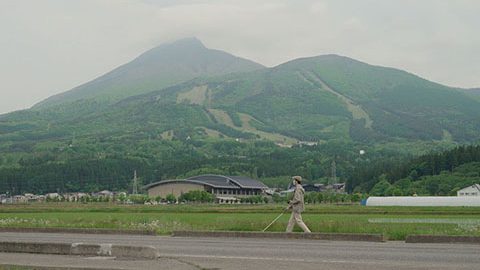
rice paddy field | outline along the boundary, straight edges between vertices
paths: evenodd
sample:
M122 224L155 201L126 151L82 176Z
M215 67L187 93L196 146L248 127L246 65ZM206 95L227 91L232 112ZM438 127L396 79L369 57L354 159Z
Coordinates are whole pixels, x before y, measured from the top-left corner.
M260 231L282 212L285 205L270 204L260 205L219 205L209 204L141 206L108 204L46 203L23 205L0 205L0 227L13 227L42 228L46 227L69 228L90 228L152 230L159 234L168 234L175 230L211 230L234 231ZM369 207L357 205L341 205L317 204L308 206L303 216L304 220L313 232L346 233L384 233L389 240L404 240L407 235L416 234L455 235L473 235L480 236L480 208L476 207ZM289 213L285 213L268 231L283 231L288 221Z

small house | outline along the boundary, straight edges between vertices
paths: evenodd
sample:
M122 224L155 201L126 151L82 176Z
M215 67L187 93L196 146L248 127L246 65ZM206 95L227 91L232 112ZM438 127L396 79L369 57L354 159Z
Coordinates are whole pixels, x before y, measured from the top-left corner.
M457 191L457 196L480 196L480 184L476 184L469 186Z

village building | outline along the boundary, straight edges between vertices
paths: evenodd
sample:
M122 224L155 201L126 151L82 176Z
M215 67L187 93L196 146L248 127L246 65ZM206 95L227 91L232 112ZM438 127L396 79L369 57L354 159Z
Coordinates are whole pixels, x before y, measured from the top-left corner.
M30 193L25 193L24 196L26 198L27 202L38 202L43 198L38 195L37 195Z
M328 185L319 183L314 183L316 184L303 184L302 187L304 188L305 192L328 192L344 194L345 192L345 183L341 183L329 184ZM288 189L280 192L280 195L285 195L294 191L294 185L290 184Z
M305 192L321 192L325 190L325 185L323 184L305 184L301 186L304 188ZM290 188L294 188L292 185Z
M457 196L480 196L480 184L475 184L464 188L457 191Z
M260 181L241 176L206 175L201 175L179 180L164 180L147 185L144 187L147 191L150 197L155 197L159 196L163 198L170 194L172 194L177 197L184 193L196 190L205 191L214 195L218 198L226 198L224 199L218 200L218 202L233 202L232 198L244 197L264 194L262 193L269 188Z
M346 193L345 190L346 184L344 183L335 183L331 185L331 190L332 190L337 193ZM328 190L328 187L327 188Z
M215 202L221 204L237 204L241 202L241 200L239 198L235 197L229 197L217 196Z
M46 196L46 198L51 199L55 199L60 198L60 194L56 193L48 193L44 196Z
M88 194L80 192L75 192L77 193L69 193L63 194L64 200L70 202L76 202L80 201L83 197L87 197L88 195Z
M6 203L7 198L8 198L7 194L0 194L0 204L2 204Z
M104 190L96 193L91 194L95 197L112 197L114 196L114 192L108 190Z
M27 197L26 197L23 195L16 195L12 197L13 199L13 203L27 203L28 201Z

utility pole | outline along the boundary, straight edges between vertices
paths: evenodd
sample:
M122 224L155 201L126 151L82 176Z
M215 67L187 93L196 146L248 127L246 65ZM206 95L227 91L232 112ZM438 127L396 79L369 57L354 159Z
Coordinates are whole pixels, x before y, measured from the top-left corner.
M137 173L135 169L134 171L133 186L133 194L136 195L137 193Z
M333 184L337 183L336 170L336 163L335 158L334 158L331 164L331 177L333 182L331 183Z

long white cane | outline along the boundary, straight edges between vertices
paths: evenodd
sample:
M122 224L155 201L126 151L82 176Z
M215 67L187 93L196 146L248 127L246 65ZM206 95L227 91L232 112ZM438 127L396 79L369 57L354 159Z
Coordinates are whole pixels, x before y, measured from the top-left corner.
M286 211L285 209L281 214L276 217L269 225L262 230L262 232L264 232L279 219Z

